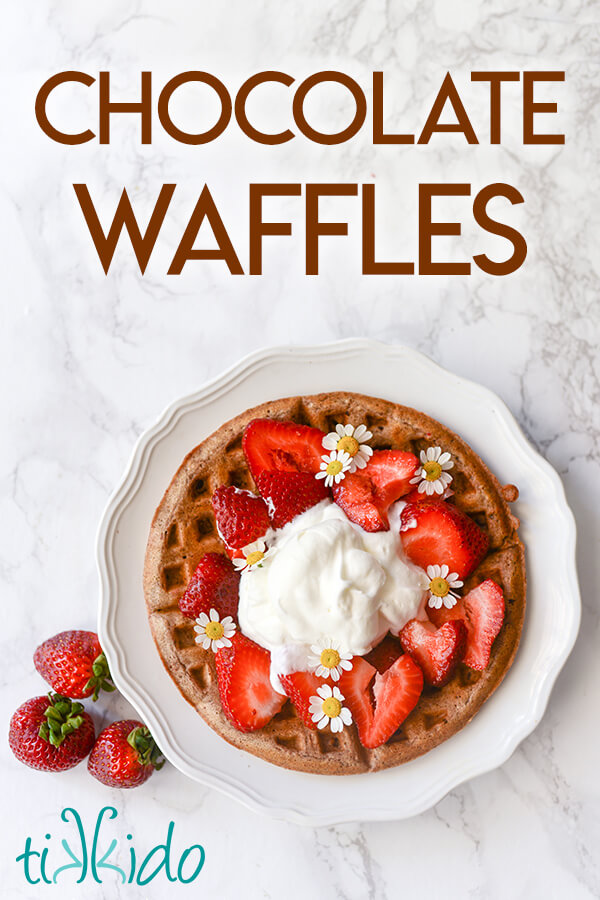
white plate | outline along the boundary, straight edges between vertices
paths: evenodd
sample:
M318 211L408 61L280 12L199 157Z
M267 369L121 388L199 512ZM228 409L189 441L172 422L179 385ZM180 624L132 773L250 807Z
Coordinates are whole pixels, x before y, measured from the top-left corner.
M501 765L542 718L553 683L573 645L579 625L580 603L574 558L575 526L558 475L526 440L508 409L494 393L442 369L415 350L360 339L313 347L271 349L251 355L200 390L172 404L138 442L124 477L109 501L99 528L97 551L101 588L99 632L116 684L150 728L168 759L187 776L236 798L250 808L299 823L322 825L351 821L400 819L425 811L461 782ZM515 511L521 520L521 535L527 549L528 603L522 639L514 664L503 683L468 726L423 757L399 767L377 773L340 777L308 775L276 767L232 747L210 729L181 695L161 664L148 627L142 588L144 552L152 515L185 454L225 421L248 408L273 398L333 390L349 390L378 396L423 410L456 430L481 455L501 481L518 484L521 494Z

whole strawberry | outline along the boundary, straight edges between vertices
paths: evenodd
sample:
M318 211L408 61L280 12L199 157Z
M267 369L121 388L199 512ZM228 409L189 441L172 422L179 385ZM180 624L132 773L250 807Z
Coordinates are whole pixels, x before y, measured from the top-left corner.
M45 771L57 772L72 768L87 756L93 746L95 738L95 730L91 716L84 709L82 705L60 695L51 693L28 700L20 706L12 716L9 728L9 745L16 758L30 767Z
M111 724L100 733L88 760L88 770L98 780L109 787L122 788L131 788L142 784L150 777L154 770L162 767L164 760L160 751L146 726L135 720L122 720Z
M35 651L33 659L35 667L40 674L51 686L57 692L68 697L81 699L93 695L93 701L97 699L100 690L113 691L116 687L111 683L109 668L96 634L89 631L74 630L62 632L43 642Z

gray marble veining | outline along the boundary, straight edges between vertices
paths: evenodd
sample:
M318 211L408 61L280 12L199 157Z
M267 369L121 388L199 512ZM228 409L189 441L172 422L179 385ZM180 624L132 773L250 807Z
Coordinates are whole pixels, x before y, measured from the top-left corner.
M26 835L56 829L61 807L74 802L89 819L110 801L141 848L160 841L171 817L182 843L203 842L208 859L197 888L202 896L294 897L391 898L407 892L427 897L477 898L562 897L583 900L600 896L600 797L598 763L600 422L598 271L600 169L598 165L599 4L567 0L519 7L505 2L327 2L196 5L180 0L109 0L100 7L63 0L26 1L4 11L1 76L5 132L0 198L3 304L0 344L4 375L0 563L3 604L0 680L3 721L21 701L44 690L30 655L37 642L65 627L94 627L97 591L93 539L101 511L128 458L135 438L173 398L194 388L249 351L269 344L310 343L357 335L408 343L455 371L490 387L506 401L532 441L559 471L578 521L583 618L579 640L556 685L544 720L504 766L452 792L432 810L411 821L308 829L262 819L216 792L195 785L168 766L142 789L122 794L101 789L81 768L59 776L37 775L16 764L3 742L2 881L12 898L43 896L45 887L29 888L14 861ZM387 115L392 126L418 129L446 70L451 71L483 136L479 148L444 136L425 147L373 147L366 131L339 148L316 147L299 138L279 148L256 147L232 128L212 145L182 148L157 131L153 147L140 147L138 122L116 124L110 146L60 147L43 136L33 117L34 94L49 75L62 69L111 70L116 90L135 93L142 68L152 68L158 85L185 68L212 71L233 88L257 70L277 67L299 78L325 67L342 69L367 86L373 69L385 71ZM331 204L330 215L349 215L350 236L323 241L319 278L303 276L302 207L290 200L271 208L293 218L294 236L265 242L263 277L231 277L222 263L189 262L179 277L164 274L202 185L208 183L242 258L247 255L247 185L257 181L376 181L382 250L400 259L416 253L416 193L418 181L471 181L476 188L500 179L518 187L526 201L510 218L528 238L528 259L516 274L496 279L480 272L449 278L361 277L357 263L359 219L350 199ZM501 147L487 147L487 93L468 82L472 69L566 69L566 85L556 90L564 147L522 147L517 92L508 89ZM162 182L177 182L173 206L145 277L140 276L126 241L120 243L109 275L104 277L73 194L73 182L87 182L105 222L124 185L146 218ZM121 886L85 886L89 897L164 897L164 885ZM55 111L79 128L96 113L92 94L58 102ZM482 239L465 206L461 243L444 245L451 253L477 253ZM124 700L107 699L97 722L129 712ZM177 109L194 120L192 94ZM269 121L264 105L255 112Z

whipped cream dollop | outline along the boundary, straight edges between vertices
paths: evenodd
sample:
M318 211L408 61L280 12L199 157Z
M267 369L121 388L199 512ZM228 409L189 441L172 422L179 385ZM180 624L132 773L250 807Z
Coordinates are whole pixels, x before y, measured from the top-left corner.
M391 630L397 633L407 621L417 615L429 580L423 571L403 556L399 536L399 516L404 503L400 501L390 508L390 531L369 533L350 522L339 506L329 500L325 500L295 518L283 528L269 534L269 552L260 566L242 572L238 616L243 633L271 652L271 679L275 690L283 692L277 675L307 670L311 645L334 638L351 655L365 655Z

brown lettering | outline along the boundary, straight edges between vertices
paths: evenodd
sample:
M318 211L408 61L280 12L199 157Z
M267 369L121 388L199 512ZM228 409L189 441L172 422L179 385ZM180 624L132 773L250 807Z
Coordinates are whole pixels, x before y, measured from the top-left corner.
M490 144L501 144L501 86L503 81L520 81L520 73L516 71L493 71L487 72L477 71L471 73L471 80L474 82L484 82L488 81L490 84Z
M343 73L334 71L325 71L313 74L300 84L294 96L293 103L293 111L294 119L301 133L316 143L327 145L340 144L352 138L361 128L365 120L367 109L367 103L365 95L359 85L351 78ZM306 120L303 108L307 93L316 85L327 81L341 84L347 88L353 96L356 104L356 112L352 121L342 132L331 134L324 134L313 129Z
M506 224L500 223L488 216L486 208L489 200L496 196L502 196L506 198L514 205L524 202L524 198L517 189L510 185L503 183L494 183L487 186L480 191L475 198L473 206L474 217L478 224L487 231L505 238L513 244L513 255L505 261L498 263L491 260L484 254L474 255L474 261L485 273L493 275L503 275L510 274L518 269L523 263L527 254L527 244L521 233Z
M232 111L232 103L231 98L226 88L219 79L209 73L201 71L189 71L178 75L171 79L164 87L159 96L158 103L158 114L160 122L167 133L176 140L187 145L198 145L208 143L221 135L229 123ZM183 131L174 125L170 116L169 109L170 100L175 90L183 84L192 82L198 82L207 84L217 92L221 106L221 112L217 121L213 127L205 132L192 134Z
M186 262L191 259L208 260L225 260L231 274L237 275L244 274L243 270L207 185L205 185L197 202L168 271L169 275L176 275L180 274ZM205 217L208 220L218 245L217 249L194 249L193 245Z
M556 113L558 108L556 103L535 103L533 96L535 81L552 81L561 82L565 80L565 71L525 71L523 75L523 144L548 144L552 145L565 143L565 136L561 134L534 134L534 113Z
M110 144L110 115L114 113L141 113L141 144L151 144L152 124L152 73L144 70L141 74L141 100L136 102L111 102L110 97L110 72L99 72L99 144Z
M103 268L107 275L123 227L129 236L141 273L144 274L175 188L175 184L163 184L144 235L141 233L126 190L124 188L107 236L105 235L86 184L73 184L74 189Z
M410 134L386 134L383 130L383 72L373 72L373 144L414 144L414 135Z
M262 236L273 235L288 236L292 234L292 225L286 222L264 223L262 217L262 200L264 196L301 196L301 184L250 184L249 207L249 275L262 275Z
M319 197L324 196L356 196L358 192L358 184L306 184L306 275L318 275L319 236L324 235L337 235L344 236L348 234L348 228L347 223L320 223L319 218Z
M432 134L436 132L445 133L456 132L464 134L469 144L477 144L478 140L449 72L445 77L417 143L422 144L428 144ZM449 99L457 119L457 123L440 124L439 121L445 105Z
M290 76L280 71L265 71L254 75L245 81L237 93L235 103L235 114L237 122L244 133L256 142L267 145L274 145L284 143L292 139L294 135L290 129L276 134L267 134L256 129L249 123L246 112L246 103L249 95L256 86L269 81L280 83L289 87L295 80Z
M362 188L362 274L414 274L414 263L375 262L375 186L371 184L364 184Z
M459 223L432 223L432 196L457 196L470 195L472 187L468 184L419 184L419 274L427 275L436 274L470 274L470 263L432 262L432 235L461 235L461 227Z
M46 105L50 94L58 85L72 81L84 84L89 87L95 82L94 78L82 72L70 70L54 75L43 84L37 95L35 105L35 111L37 122L46 135L56 142L68 145L76 145L90 141L95 137L95 133L89 129L77 134L69 134L56 129L50 122L47 116Z

